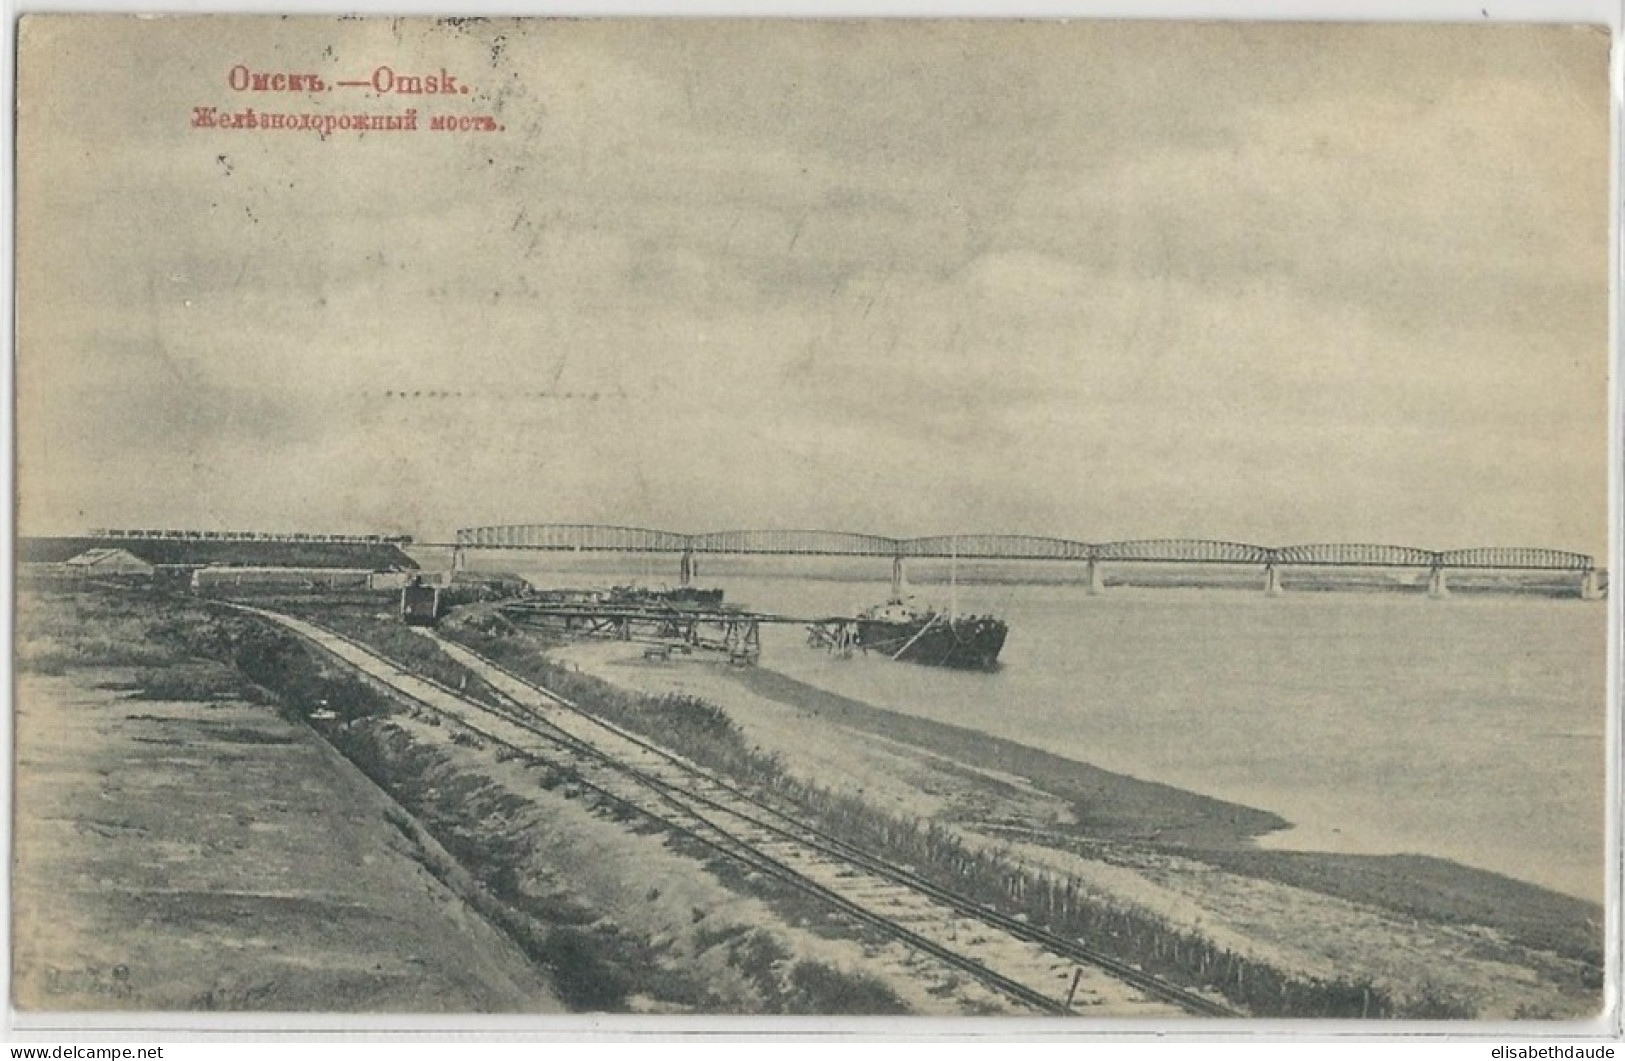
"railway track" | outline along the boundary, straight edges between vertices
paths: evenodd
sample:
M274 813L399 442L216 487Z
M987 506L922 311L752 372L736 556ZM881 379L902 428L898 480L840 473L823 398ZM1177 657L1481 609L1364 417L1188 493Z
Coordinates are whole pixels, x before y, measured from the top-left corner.
M640 812L693 843L807 895L863 925L913 949L1033 1011L1057 1015L1098 1012L1149 1019L1181 1014L1215 1017L1241 1015L1212 998L1179 987L1088 946L1009 917L795 819L641 737L598 718L481 655L428 633L443 650L494 690L500 706L487 705L398 666L357 641L319 625L271 611L238 605L311 641L333 657L427 709L458 722L486 740L552 766L603 797Z

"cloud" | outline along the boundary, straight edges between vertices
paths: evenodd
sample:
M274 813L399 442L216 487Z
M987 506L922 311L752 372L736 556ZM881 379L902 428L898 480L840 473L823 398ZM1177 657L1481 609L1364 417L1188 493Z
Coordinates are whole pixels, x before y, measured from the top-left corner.
M437 30L412 21L347 22L89 21L58 23L25 58L20 160L20 431L26 521L336 524L442 533L457 525L527 519L679 525L840 525L898 535L971 528L1092 536L1342 537L1511 540L1600 549L1605 459L1607 42L1565 30L1088 24L492 23ZM197 101L242 105L196 55L228 53L253 66L355 71L380 61L461 69L509 130L494 137L234 138L185 128ZM388 390L466 392L457 400L383 400ZM94 89L70 74L94 56L110 56Z

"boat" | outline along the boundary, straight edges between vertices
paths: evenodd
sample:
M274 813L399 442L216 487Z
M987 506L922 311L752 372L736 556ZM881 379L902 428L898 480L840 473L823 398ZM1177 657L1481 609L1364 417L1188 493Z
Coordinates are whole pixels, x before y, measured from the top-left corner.
M869 608L855 618L822 620L809 625L809 644L847 657L855 649L885 652L894 660L965 669L994 670L1008 632L1007 623L993 616L958 614L958 538L953 539L950 573L950 606L947 612L914 606L905 595L901 556L894 561L891 596L885 604Z
M1008 633L1007 623L995 617L982 615L959 615L930 608L919 608L901 598L893 598L886 603L869 609L854 618L814 630L814 642L843 652L852 649L883 652L893 660L964 669L994 669Z

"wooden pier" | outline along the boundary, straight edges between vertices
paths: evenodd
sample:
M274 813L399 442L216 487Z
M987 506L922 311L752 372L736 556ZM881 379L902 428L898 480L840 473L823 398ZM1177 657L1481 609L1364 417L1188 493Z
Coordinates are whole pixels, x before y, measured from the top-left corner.
M669 646L664 658L669 658L669 647L724 653L731 663L755 664L761 655L760 626L765 623L796 624L820 629L853 621L840 618L805 618L722 607L686 607L678 605L603 603L588 601L553 601L528 599L504 602L500 609L513 621L575 635Z

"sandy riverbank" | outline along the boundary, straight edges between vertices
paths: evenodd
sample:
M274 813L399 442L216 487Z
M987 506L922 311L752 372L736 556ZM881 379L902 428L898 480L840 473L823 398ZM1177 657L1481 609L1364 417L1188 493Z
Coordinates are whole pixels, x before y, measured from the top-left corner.
M829 693L765 669L730 667L701 657L645 662L636 646L584 641L555 651L556 657L613 684L653 694L683 692L721 705L754 745L781 758L792 774L902 814L943 822L988 844L1007 845L1032 864L1075 876L1101 891L1279 967L1317 977L1368 976L1403 998L1440 999L1443 1008L1470 1008L1482 1017L1592 1014L1600 1003L1601 908L1583 901L1446 861L1416 857L1365 857L1262 850L1250 839L1287 823L1275 815L1114 773L967 730L914 718Z

